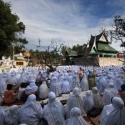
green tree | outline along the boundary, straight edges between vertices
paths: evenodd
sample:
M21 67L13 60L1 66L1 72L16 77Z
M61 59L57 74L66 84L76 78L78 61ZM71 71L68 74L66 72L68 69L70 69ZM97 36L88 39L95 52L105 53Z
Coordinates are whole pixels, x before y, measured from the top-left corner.
M25 24L24 26L23 22L20 22L19 18L16 14L12 14L11 7L11 3L3 2L3 0L0 0L0 58L3 55L7 56L12 55L12 51L13 45L15 46L19 46L20 49L24 48L24 44L27 44L28 42L25 38L21 38L22 34L24 34L25 28Z

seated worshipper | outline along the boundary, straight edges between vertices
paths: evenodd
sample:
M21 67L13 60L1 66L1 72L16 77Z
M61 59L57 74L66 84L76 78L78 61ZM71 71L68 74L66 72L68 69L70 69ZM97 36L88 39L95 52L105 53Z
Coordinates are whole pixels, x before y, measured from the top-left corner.
M30 84L26 87L25 92L25 93L27 96L31 94L35 94L35 96L38 89L38 85L37 87L35 83L35 78L32 76L30 76L31 80L30 78Z
M96 86L95 79L95 77L92 71L89 71L88 77L89 89L90 90L94 87Z
M88 79L86 73L85 74L84 72L83 77L80 83L80 87L82 91L84 91L89 90Z
M111 104L107 105L106 104L103 108L100 118L100 125L105 125L106 120L108 116L112 111L113 109L113 105ZM112 102L112 101L111 100L111 102Z
M3 107L1 105L0 107L0 125L5 125L5 112Z
M48 123L50 125L63 125L65 112L64 108L60 101L56 100L56 96L55 93L51 92L50 92L48 96L49 100L48 99L48 104L44 106L43 112L43 116Z
M4 97L2 102L7 103L5 104L10 104L15 102L16 100L16 98L15 98L17 94L17 93L14 92L14 90L12 90L13 85L11 84L7 84L7 91L4 92Z
M9 107L9 109L5 114L5 124L8 125L19 125L19 117L18 106L16 105L12 105L14 106Z
M19 111L19 116L21 124L22 123L24 123L28 125L42 125L42 121L41 120L43 116L43 112L42 108L40 104L36 102L36 96L33 94L32 94L28 96L27 100L24 105L23 104Z
M117 73L115 76L115 79L114 84L116 89L119 90L121 89L121 85L124 84L124 83L120 75L120 74Z
M82 117L83 116L87 114L85 113L84 109L84 106L82 98L80 96L80 92L79 88L75 87L71 95L69 95L66 105L66 114L68 119L70 116L70 110L75 107L76 107L80 108L81 112Z
M7 84L5 82L4 78L0 77L0 96L3 97L5 90L6 92Z
M42 76L41 72L39 72L36 78L37 83L40 82L41 82L41 78Z
M71 109L70 114L70 118L63 122L65 123L62 125L88 125L84 119L82 118L80 109L77 107L75 107Z
M64 77L62 83L61 82L62 93L69 93L70 91L70 85L66 77Z
M97 87L93 87L92 90L93 95L94 105L96 108L102 108L103 107L103 103L99 93L98 94L98 90Z
M113 109L108 116L106 120L104 125L125 125L125 111L123 107L124 107L124 103L122 99L118 97L113 97L112 101Z
M92 96L90 91L88 91L90 90L86 91L86 97L83 97L84 109L86 113L91 110L94 106L94 103L93 96Z
M17 98L20 99L21 99L21 98L25 91L26 85L26 83L21 83L21 84L18 91Z
M103 98L102 101L103 99L103 104L106 105L111 104L111 98L117 96L118 95L118 91L114 88L114 84L113 83L109 83L107 89L106 88L103 94Z
M77 76L78 75L73 75L73 82L71 90L72 90L76 87L80 88L79 80Z
M8 79L8 83L13 85L17 85L18 81L15 77L15 73L12 72Z
M38 93L38 97L41 99L45 99L49 96L48 95L49 90L47 84L46 86L46 81L43 81L39 88Z
M54 92L56 96L60 96L62 92L60 84L58 81L57 77L55 75L52 79L51 83L50 84L50 91Z

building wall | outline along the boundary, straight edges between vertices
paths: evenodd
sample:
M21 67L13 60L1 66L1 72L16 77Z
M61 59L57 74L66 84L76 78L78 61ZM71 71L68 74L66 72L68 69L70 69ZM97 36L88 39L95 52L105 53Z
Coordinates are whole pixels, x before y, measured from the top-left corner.
M116 65L114 66L119 65L123 65L124 63L124 59L123 58L109 57L99 57L99 65L102 66L107 66Z

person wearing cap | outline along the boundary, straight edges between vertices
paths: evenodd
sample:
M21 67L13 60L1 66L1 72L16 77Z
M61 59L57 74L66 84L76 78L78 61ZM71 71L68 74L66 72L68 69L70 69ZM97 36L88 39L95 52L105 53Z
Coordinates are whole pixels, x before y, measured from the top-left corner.
M22 123L24 123L28 125L42 125L43 112L42 108L40 104L36 102L36 96L33 94L32 94L28 96L27 100L24 105L23 104L19 111L19 116L21 124Z
M49 92L48 97L48 104L44 106L43 112L43 116L46 121L47 121L49 125L63 125L65 113L64 107L61 103L60 101L56 100L56 96L54 92Z
M70 114L70 118L66 120L65 120L63 125L88 125L86 121L85 121L81 115L81 112L79 108L77 107L75 107L71 109Z

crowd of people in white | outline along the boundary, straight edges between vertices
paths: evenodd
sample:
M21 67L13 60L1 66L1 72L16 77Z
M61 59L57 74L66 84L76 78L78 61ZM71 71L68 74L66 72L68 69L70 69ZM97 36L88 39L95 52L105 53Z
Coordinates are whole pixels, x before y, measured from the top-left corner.
M53 72L49 72L49 69L45 67L35 67L17 68L13 68L8 72L3 72L0 76L0 94L2 98L1 102L0 111L0 125L88 125L84 118L88 115L95 115L101 112L100 125L125 125L125 112L124 108L125 100L125 66L112 66L100 67L86 66L88 67L80 66L57 66ZM65 105L64 105L58 100L56 98L62 95L62 94L69 94L68 98ZM38 99L44 100L45 99L48 98L48 102L43 106L35 100ZM15 104L11 106L10 105L9 110L5 111L5 109L1 106L5 104ZM17 100L20 100L25 103L20 107L15 105ZM81 90L85 92L85 95L81 97L80 94Z

